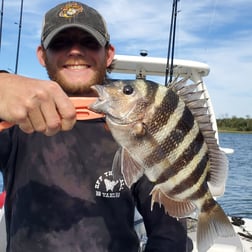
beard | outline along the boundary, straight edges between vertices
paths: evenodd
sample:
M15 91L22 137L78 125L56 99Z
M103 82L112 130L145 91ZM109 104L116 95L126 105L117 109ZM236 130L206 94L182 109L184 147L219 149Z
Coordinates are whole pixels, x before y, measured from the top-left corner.
M103 83L106 76L107 66L106 68L106 63L105 59L99 67L99 69L95 70L93 75L92 78L87 81L84 75L83 81L78 81L78 83L70 83L59 73L58 68L54 65L50 63L46 56L45 61L45 65L48 76L51 80L57 82L66 93L70 96L78 96L82 95L87 96L95 96L94 91L90 88L92 85L101 84Z

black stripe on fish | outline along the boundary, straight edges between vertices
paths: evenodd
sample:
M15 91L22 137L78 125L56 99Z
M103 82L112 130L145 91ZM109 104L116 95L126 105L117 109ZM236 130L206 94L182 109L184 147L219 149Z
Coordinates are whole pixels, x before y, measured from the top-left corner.
M190 110L186 107L185 106L182 116L178 122L175 128L171 133L169 139L169 140L174 142L174 143L176 147L178 143L182 142L185 137L192 128L194 125L194 118Z
M200 150L204 142L204 140L203 136L199 131L195 139L190 144L187 149L182 153L184 154L180 156L171 167L167 168L159 177L156 182L157 183L162 183L174 176L183 169L184 169L185 165L189 163Z
M208 212L212 210L212 209L216 207L216 201L212 198L208 198L203 204L201 210L201 212Z
M142 103L144 106L145 107L147 103L150 107L155 101L155 97L159 86L155 84L155 85L150 81L147 82L147 86L145 82L139 81L143 86L142 89L144 93L142 93L142 96L145 98L137 100L137 104L135 107L134 113L137 113L138 109L140 111L142 111ZM125 80L125 85L123 86L127 86L129 82L130 84L133 88L137 88L137 83L135 83L135 81L126 82ZM133 85L136 84L136 87Z
M179 96L174 92L170 89L168 89L165 96L164 96L162 101L160 105L155 109L155 113L149 125L149 130L151 134L154 134L159 131L160 128L167 124L168 121L171 115L172 114L173 114L178 105L179 101ZM153 102L154 104L155 106L154 100ZM155 98L154 95L153 98Z
M153 146L154 150L152 152L144 161L148 167L150 167L157 163L159 163L168 156L170 152L174 150L178 145L178 144L182 142L184 138L192 128L194 124L194 119L192 115L190 110L186 107L185 106L182 116L177 123L176 127L171 132L162 142L163 143L157 143L157 141L153 141ZM167 127L169 127L169 123L168 121Z
M176 195L185 192L187 189L192 187L198 182L207 166L208 160L209 160L208 157L207 152L201 159L200 161L190 175L180 183L173 188L169 193L169 195ZM206 191L207 191L205 187L200 185L199 184L198 190L193 193L194 194L188 195L188 198L191 200L200 198L205 195Z
M159 88L159 85L152 85L150 84L146 86L147 90L148 101L151 105L155 103L155 98Z

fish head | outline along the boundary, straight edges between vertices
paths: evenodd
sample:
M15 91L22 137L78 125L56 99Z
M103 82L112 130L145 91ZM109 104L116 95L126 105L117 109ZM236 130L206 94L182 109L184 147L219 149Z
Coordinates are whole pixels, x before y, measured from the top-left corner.
M98 98L96 102L90 105L90 109L96 112L102 113L106 115L106 119L118 125L126 125L141 121L145 117L146 109L149 104L149 100L146 96L146 82L143 80L122 80L118 81L111 81L104 85L95 85L92 87L98 94Z

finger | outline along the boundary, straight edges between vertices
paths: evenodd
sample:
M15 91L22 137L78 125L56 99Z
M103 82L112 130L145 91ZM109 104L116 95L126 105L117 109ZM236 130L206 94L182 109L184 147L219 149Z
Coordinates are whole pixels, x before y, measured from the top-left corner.
M40 107L37 107L33 109L28 112L27 116L18 123L20 128L26 133L33 133L34 131L43 133L46 135L50 136L56 134L61 128L61 124L59 115L56 110L54 102L49 105L50 104L44 103L48 105L43 106L47 107L46 111L42 111ZM49 121L48 123L46 118L50 117L53 118L53 122L48 119Z
M31 125L32 125L33 130L39 132L45 132L47 129L47 127L45 119L39 107L37 107L28 113L28 117Z
M60 131L62 126L61 117L57 110L56 105L52 99L52 101L42 104L40 109L41 111L41 115L43 115L43 118L45 127L44 134L50 136L55 134L59 131Z
M24 120L22 121L24 122L19 123L19 128L24 132L28 134L30 134L34 132L33 126L32 125L28 117Z
M72 129L76 121L76 111L74 106L69 97L64 94L62 94L55 97L55 102L58 113L60 115L61 121L61 130L66 131Z

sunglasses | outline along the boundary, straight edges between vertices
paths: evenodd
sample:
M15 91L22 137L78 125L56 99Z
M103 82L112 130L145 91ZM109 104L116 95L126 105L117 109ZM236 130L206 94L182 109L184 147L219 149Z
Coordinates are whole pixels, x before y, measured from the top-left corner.
M69 49L76 45L87 48L87 49L95 51L99 50L101 47L97 40L90 36L80 36L82 37L76 36L70 36L63 35L65 36L58 36L49 44L48 49L52 50L53 51L60 51Z

